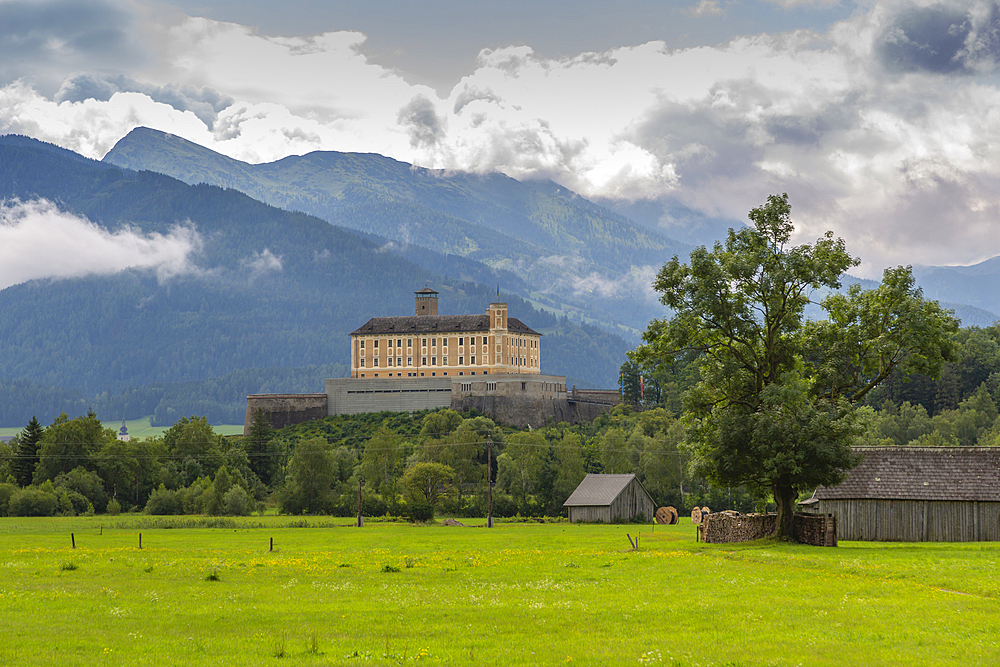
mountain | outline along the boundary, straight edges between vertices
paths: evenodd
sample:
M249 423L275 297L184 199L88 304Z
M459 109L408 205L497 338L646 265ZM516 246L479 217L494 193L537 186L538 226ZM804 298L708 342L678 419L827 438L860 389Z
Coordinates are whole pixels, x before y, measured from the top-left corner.
M926 297L955 304L963 304L987 312L975 322L967 321L963 318L963 323L968 324L988 325L1000 319L995 313L1000 313L1000 257L995 257L980 263L969 266L914 266L913 271L918 283L923 289Z
M559 311L579 310L595 321L641 329L662 310L649 291L650 266L658 268L675 254L685 254L691 248L596 204L551 181L519 181L498 173L480 174L424 169L379 155L323 151L255 165L229 158L170 134L139 127L120 140L102 161L122 167L164 173L190 184L205 183L233 189L280 208L313 214L337 225L378 235L392 244L408 243L438 252L470 258L520 275L529 287L522 294Z
M199 238L198 250L188 258L188 265L170 275L134 268L111 274L59 280L33 280L0 291L0 405L26 405L25 395L77 397L72 400L122 406L116 396L142 396L122 414L99 415L110 420L140 416L155 400L143 387L161 387L161 398L170 394L175 414L198 413L199 400L223 400L211 383L245 369L233 391L277 390L273 369L296 369L293 390L299 390L305 373L316 373L315 391L321 391L323 370L348 361L348 333L371 317L411 313L413 290L432 284L441 294L441 314L478 313L492 300L501 274L467 259L433 255L442 266L481 274L489 282L470 282L431 271L388 251L380 244L312 216L269 206L234 190L207 185L191 185L151 171L137 172L90 160L21 136L0 138L0 201L46 199L110 232L127 228L144 235L168 235L182 225ZM623 354L631 346L618 336L538 310L517 295L503 294L513 315L544 334L543 371L572 377L580 385L615 386ZM22 414L0 416L0 421L24 424L33 413L28 406ZM246 396L237 394L226 409L242 404ZM169 388L187 382L185 392Z

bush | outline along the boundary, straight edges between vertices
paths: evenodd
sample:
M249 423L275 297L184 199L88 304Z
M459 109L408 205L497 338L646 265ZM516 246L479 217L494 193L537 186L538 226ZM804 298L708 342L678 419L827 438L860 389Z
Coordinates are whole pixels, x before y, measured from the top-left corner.
M58 497L54 494L35 487L27 487L17 491L11 496L8 507L9 516L54 516L58 509Z
M517 504L510 495L495 493L493 500L493 513L494 517L513 517L518 511Z
M73 490L63 487L58 489L58 513L64 516L74 516L82 514L87 514L89 509L92 513L93 507L89 500L81 494Z
M409 503L406 507L406 511L409 519L413 522L426 522L432 520L434 516L434 506L428 503Z
M13 495L19 488L14 484L4 483L0 485L0 516L9 516L9 502Z
M233 485L223 498L222 505L223 513L232 516L248 516L251 512L252 501L246 491L241 486Z
M162 484L159 488L151 493L145 507L145 513L152 515L175 515L183 513L182 506L180 498L176 491L167 490Z
M121 512L121 506L116 498L112 498L108 503L106 508L106 512L108 515L115 516L119 515Z

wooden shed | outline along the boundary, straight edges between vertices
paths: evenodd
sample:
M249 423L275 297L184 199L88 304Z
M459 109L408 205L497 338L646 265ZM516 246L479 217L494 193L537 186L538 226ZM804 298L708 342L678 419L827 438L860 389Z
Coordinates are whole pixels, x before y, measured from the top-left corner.
M585 521L611 523L617 521L627 521L638 515L643 515L648 522L652 522L656 507L652 498L639 481L634 474L588 474L563 505L568 508L568 515L571 522Z
M820 487L810 499L802 503L802 510L809 513L832 514L837 518L839 540L890 541L1000 541L1000 448L918 447L889 448L858 448L864 459L838 487Z

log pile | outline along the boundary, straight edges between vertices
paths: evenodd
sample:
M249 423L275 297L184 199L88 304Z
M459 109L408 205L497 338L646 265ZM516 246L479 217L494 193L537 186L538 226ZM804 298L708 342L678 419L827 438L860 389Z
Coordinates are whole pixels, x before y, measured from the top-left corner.
M742 514L732 511L725 511L712 514L705 515L699 527L701 541L712 543L746 542L764 538L773 535L777 529L777 514ZM793 519L793 535L796 542L817 546L837 546L836 518L831 515L818 515L796 514Z
M773 534L776 529L776 515L749 514L745 515L730 511L726 511L706 515L700 527L702 541L712 543L742 542L760 539Z
M800 543L816 546L837 546L837 521L835 516L828 514L796 514L793 521L793 530L795 540Z

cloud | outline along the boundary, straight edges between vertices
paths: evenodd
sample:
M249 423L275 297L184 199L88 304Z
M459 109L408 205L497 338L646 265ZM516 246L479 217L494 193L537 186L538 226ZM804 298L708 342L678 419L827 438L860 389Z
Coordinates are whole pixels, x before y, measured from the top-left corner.
M688 8L686 11L687 14L694 17L713 16L725 16L726 12L719 4L718 0L699 0L698 4Z
M444 136L444 128L442 120L438 117L433 103L424 95L417 95L400 110L397 116L398 123L408 130L411 147L432 147Z
M741 221L771 193L789 192L802 240L812 240L829 228L844 237L874 276L887 264L974 262L1000 253L1000 237L993 232L995 193L1000 180L1000 91L994 78L1000 43L1000 11L992 0L873 0L830 28L738 37L716 45L677 49L658 41L556 58L544 57L527 45L483 49L467 75L447 94L407 82L396 72L374 64L361 53L366 36L351 30L299 37L268 36L251 27L177 15L163 18L129 4L101 3L78 15L78 27L52 17L60 5L49 1L21 6L24 45L18 46L20 28L2 28L0 78L0 131L22 133L99 158L133 127L146 124L242 160L259 163L316 150L374 152L430 168L504 173L519 178L550 178L586 196L663 202L665 208L684 208L705 219ZM129 35L95 46L93 36L125 26ZM833 4L782 1L791 12ZM12 18L11 3L0 3L0 13ZM700 3L705 12L730 5Z
M177 225L167 234L144 235L130 228L124 228L112 233L82 218L59 210L52 202L42 201L0 203L0 289L34 279L61 279L113 274L128 268L154 270L161 281L185 274L200 273L190 257L201 248L201 238L192 226Z
M903 6L886 24L876 43L876 50L886 69L904 72L924 71L942 74L961 72L993 71L1000 53L1000 8L994 1L963 3L942 3L925 6Z
M283 266L282 258L273 254L269 249L265 248L263 251L255 253L249 257L241 260L240 264L249 271L251 282L268 273L282 272Z

